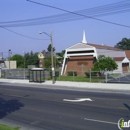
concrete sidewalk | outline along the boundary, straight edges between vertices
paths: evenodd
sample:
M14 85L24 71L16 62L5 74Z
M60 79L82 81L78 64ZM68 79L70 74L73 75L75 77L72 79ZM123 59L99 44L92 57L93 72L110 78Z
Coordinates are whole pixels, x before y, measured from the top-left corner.
M42 86L49 85L56 86L54 87L58 86L62 88L62 86L65 86L69 88L69 87L73 88L77 88L81 89L79 88L84 89L82 88L87 89L106 90L113 90L126 91L130 91L130 84L119 84L115 83L117 84L107 83L97 83L81 82L77 82L61 81L57 81L53 84L51 83L53 82L48 80L42 83L38 83L30 82L29 84L29 80L12 79L0 79L0 83L12 83L23 84L38 85Z

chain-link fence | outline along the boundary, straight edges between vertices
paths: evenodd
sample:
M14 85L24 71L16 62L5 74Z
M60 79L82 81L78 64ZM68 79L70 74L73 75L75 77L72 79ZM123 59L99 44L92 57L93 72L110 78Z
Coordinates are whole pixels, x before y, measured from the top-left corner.
M28 71L28 69L25 69L21 68L23 69L8 69L2 70L2 74L1 77L4 78L18 79L27 79L29 74Z
M85 72L81 71L77 71L71 70L73 71L69 71L63 76L60 75L60 71L59 70L59 74L57 78L59 80L73 81L88 82L94 82L109 83L130 83L130 72L121 71L117 72L118 71L114 72L113 70L113 72L107 71L92 71L90 70Z
M26 69L22 68L19 68L21 69L7 69L3 70L2 68L1 72L1 76L2 78L15 79L29 79L29 69L25 68ZM44 76L46 80L49 79L50 79L50 74L51 74L49 69L46 69L44 72Z
M105 82L106 81L106 77L105 74L101 74L101 72L97 71L90 71L92 70L85 72L81 71L77 71L71 70L73 71L68 71L65 75L64 73L62 77L60 74L61 73L59 70L59 76L57 73L58 77L57 75L57 80L71 81L84 82Z
M109 83L130 83L130 72L124 72L126 71L122 72L110 73L107 73L106 78L106 82Z
M55 70L55 80L58 81L68 81L85 82L93 82L110 83L130 83L130 72L118 72L114 73L116 72L102 71L104 72L100 71L92 71L90 70L85 72L81 71L74 71L76 70L69 71L65 74L61 75L61 70ZM2 70L2 77L4 78L21 79L29 79L29 70L27 69L12 69L8 70ZM44 73L45 80L51 80L52 74L50 69L46 69Z

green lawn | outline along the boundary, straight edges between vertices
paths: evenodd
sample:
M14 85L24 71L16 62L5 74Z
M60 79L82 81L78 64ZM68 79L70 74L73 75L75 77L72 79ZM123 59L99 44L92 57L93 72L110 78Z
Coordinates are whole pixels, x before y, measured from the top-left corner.
M73 76L75 77L71 76L59 76L61 77L57 77L56 80L59 81L69 81L82 82L90 82L90 78L88 78L85 76ZM95 77L91 79L91 82L104 82L105 79L97 77Z
M20 130L20 128L18 127L14 127L16 128L12 127L2 124L0 124L0 130Z
M121 74L110 74L109 77L111 77L115 78L121 76Z

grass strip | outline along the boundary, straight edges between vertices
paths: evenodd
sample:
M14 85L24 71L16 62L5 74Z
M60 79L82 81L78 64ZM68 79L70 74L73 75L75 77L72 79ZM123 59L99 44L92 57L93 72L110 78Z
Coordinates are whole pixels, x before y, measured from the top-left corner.
M56 77L56 81L70 81L81 82L104 82L105 79L100 77L96 77L92 78L91 81L90 80L90 78L88 78L84 76L73 76L75 77L71 76L59 76L61 77Z
M0 130L20 130L20 128L18 127L13 127L2 124L0 124Z

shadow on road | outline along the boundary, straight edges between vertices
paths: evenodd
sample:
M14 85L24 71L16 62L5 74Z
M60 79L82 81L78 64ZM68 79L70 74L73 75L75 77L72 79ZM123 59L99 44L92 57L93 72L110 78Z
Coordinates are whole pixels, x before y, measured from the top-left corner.
M15 99L9 100L5 100L2 98L0 98L0 119L1 119L7 115L10 114L15 111L21 109L19 108L25 106L20 102L18 102L20 101Z
M130 112L130 106L125 103L124 102L124 107L125 105L126 109L127 107Z

